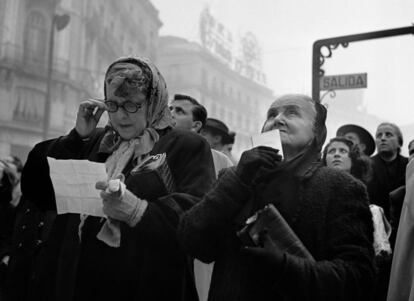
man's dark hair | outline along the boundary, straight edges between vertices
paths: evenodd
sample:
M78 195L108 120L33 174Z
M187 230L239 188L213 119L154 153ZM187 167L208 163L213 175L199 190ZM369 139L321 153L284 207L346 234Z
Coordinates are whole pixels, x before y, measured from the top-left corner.
M235 134L233 131L231 135L227 125L222 121L218 119L212 118L207 118L206 124L203 128L204 131L209 133L213 136L220 136L220 144L223 145L231 143L232 137L234 143L234 138Z
M185 100L191 102L194 106L192 110L193 120L195 121L199 121L203 124L201 128L205 125L207 117L207 111L204 106L200 104L197 100L190 96L181 94L176 94L175 93L173 101L178 100L176 101Z
M232 131L230 131L229 130L228 135L226 135L222 140L223 144L234 144L235 142L235 137L236 133Z

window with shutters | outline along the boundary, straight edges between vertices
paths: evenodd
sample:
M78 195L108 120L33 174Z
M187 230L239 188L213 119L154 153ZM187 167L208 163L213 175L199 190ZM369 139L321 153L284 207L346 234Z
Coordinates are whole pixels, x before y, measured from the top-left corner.
M28 16L25 29L25 34L24 55L25 61L31 65L36 65L37 67L41 67L46 68L46 60L48 40L48 35L47 24L46 19L43 14L37 11L31 11Z

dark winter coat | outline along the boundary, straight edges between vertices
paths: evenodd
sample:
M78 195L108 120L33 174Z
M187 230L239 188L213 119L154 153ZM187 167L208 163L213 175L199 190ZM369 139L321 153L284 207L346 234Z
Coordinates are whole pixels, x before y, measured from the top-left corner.
M390 193L400 187L405 185L405 177L406 167L408 163L408 158L399 155L391 162L386 162L377 154L371 158L373 171L371 180L368 182L367 187L370 202L383 208L385 216L389 220L391 220L391 208ZM387 258L386 260L378 262L378 282L375 289L375 300L381 301L387 298L388 285L391 268L391 258ZM394 248L396 236L398 229L398 224L393 230L390 237L391 248Z
M6 255L8 254L15 213L15 208L11 205L12 197L13 185L14 177L12 173L8 167L6 167L1 171L0 190L0 260Z
M200 200L214 180L214 169L210 149L206 141L199 136L190 132L171 130L162 132L160 139L153 148L151 154L166 153L168 164L175 182L176 192L154 199L148 198L149 204L140 222L132 228L121 222L121 247L111 248L96 238L103 222L100 218L88 217L82 229L82 243L79 242L78 229L80 218L78 214L66 214L56 216L49 238L45 243L43 261L32 275L31 287L28 299L35 300L197 300L190 261L181 249L176 238L176 228L181 214ZM104 131L99 129L89 141L83 141L74 130L67 136L61 137L47 146L46 154L51 157L58 158L88 159L92 161L104 162L109 155L97 152ZM54 197L49 194L51 186L45 155L41 155L33 169L26 169L26 179L31 179L26 196L44 210L55 210ZM134 190L133 176L126 174L126 187L140 197L140 192ZM36 191L36 186L43 189Z
M3 262L3 258L10 255L12 234L13 230L13 225L15 217L16 208L10 203L12 200L12 196L14 177L11 170L7 166L1 170L0 191L0 298L1 300L2 290L4 289L7 270L7 265Z
M366 191L363 184L344 172L317 166L308 176L299 179L295 194L300 197L293 199L288 195L281 194L280 183L270 182L260 184L254 188L243 184L234 170L228 170L203 200L183 215L179 230L180 239L189 253L205 262L215 261L215 265L209 295L209 301L234 300L242 301L291 300L368 300L373 286L375 275L373 260L373 229ZM281 267L258 268L254 261L241 251L242 246L236 232L240 226L235 222L235 218L245 206L241 201L247 198L258 204L273 203L278 209L313 256L316 262L286 254ZM283 202L279 202L279 198L286 198Z
M373 171L371 180L368 183L367 188L370 202L383 208L386 217L390 220L390 206L389 193L398 188L405 185L405 173L408 162L408 158L398 155L395 160L390 163L385 162L378 154L371 158ZM393 165L390 170L389 165ZM392 170L392 175L390 172Z

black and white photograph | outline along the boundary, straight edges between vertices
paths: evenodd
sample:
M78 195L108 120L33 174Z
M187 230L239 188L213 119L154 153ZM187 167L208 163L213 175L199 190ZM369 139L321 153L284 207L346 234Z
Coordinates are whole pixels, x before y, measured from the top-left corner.
M414 82L414 0L257 0L0 0L0 301L307 301L414 301Z

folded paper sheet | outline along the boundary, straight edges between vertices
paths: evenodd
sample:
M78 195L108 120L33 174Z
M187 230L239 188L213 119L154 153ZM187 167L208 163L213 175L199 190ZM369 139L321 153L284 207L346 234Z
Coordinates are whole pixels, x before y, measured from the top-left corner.
M57 212L58 214L73 213L84 214L101 217L105 216L102 210L102 200L100 196L100 191L95 188L96 181L107 181L107 175L104 163L98 163L85 160L58 160L48 157L48 161L50 169L50 175L55 193Z
M251 141L252 147L262 146L266 146L279 150L279 154L283 157L283 153L279 129L275 129L275 130L253 135L251 137Z

